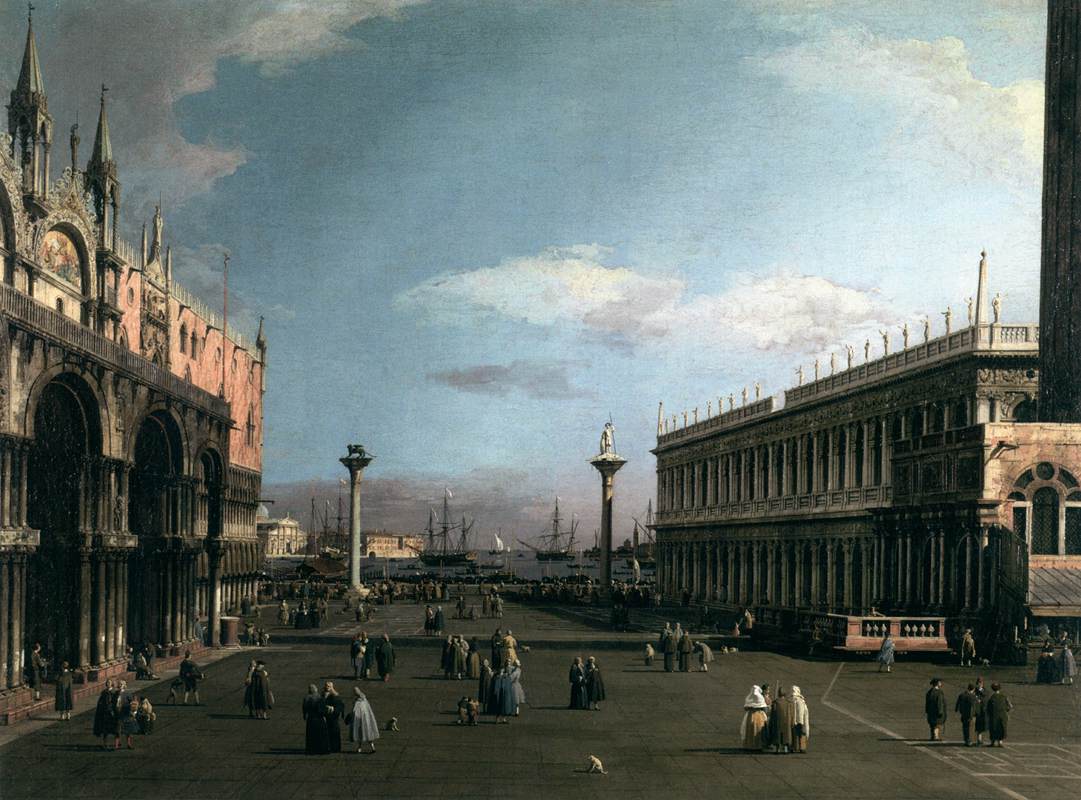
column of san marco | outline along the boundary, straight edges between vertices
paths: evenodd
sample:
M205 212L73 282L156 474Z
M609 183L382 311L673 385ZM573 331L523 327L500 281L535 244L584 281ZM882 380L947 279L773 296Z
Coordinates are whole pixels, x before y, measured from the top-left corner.
M599 454L590 460L590 464L601 474L601 514L600 557L601 561L600 592L606 597L610 591L612 578L612 513L614 493L614 478L616 473L627 461L615 452L613 423L609 421L605 426L601 434Z
M361 587L361 574L360 567L361 559L367 552L366 542L362 542L360 511L360 487L363 471L370 464L374 457L366 451L362 445L350 443L347 447L348 454L339 461L349 470L350 482L350 588L355 591Z

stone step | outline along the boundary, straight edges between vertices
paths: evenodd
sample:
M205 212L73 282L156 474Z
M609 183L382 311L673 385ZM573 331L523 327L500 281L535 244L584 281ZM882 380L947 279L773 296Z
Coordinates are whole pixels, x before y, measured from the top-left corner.
M55 703L55 684L46 684L41 693L41 700L32 700L32 690L27 687L21 687L0 698L0 725L10 725L53 710ZM73 701L98 694L107 678L118 678L131 682L135 679L134 673L128 670L126 663L117 663L79 674L80 680L74 684L72 689ZM176 669L183 658L183 651L170 655L159 657L154 660L154 668L157 674L161 675L170 670ZM204 645L194 644L189 647L194 659L209 649Z

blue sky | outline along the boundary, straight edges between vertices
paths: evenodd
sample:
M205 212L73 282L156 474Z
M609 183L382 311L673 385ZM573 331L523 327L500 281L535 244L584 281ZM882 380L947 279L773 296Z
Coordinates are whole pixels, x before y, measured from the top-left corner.
M792 384L797 369L878 331L930 315L937 332L946 305L962 315L982 247L989 250L993 289L1004 292L1006 320L1035 318L1045 4L1028 0L906 3L773 0L757 2L482 2L383 0L328 2L47 3L41 0L35 21L52 112L65 132L78 107L88 130L100 81L110 83L115 149L126 191L125 223L131 239L161 191L180 278L217 303L221 248L232 251L231 280L247 325L266 312L271 346L264 476L270 484L335 480L346 440L360 440L378 455L370 476L402 487L401 513L448 485L500 493L482 526L537 519L555 493L573 498L588 527L595 511L595 478L586 462L610 413L628 466L621 475L625 514L641 510L651 489L657 402L676 414L759 381L767 394ZM13 4L0 17L7 58L0 77L11 86L21 50L24 10ZM390 509L381 523L403 525Z

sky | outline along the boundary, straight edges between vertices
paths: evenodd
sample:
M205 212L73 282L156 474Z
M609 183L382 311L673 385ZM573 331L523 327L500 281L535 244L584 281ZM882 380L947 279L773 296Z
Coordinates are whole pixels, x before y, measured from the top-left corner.
M962 317L982 248L988 251L992 292L1002 292L1005 321L1036 319L1046 4L1037 0L898 2L827 0L529 0L261 0L169 2L38 0L34 22L51 112L61 133L79 116L87 155L102 81L107 84L114 149L123 185L122 228L133 242L160 195L179 279L217 308L221 294L220 254L230 251L230 312L250 331L265 314L269 344L263 495L304 517L311 493L335 497L346 442L361 442L377 457L366 473L366 527L419 528L448 486L458 508L478 517L477 530L538 531L556 495L591 531L599 517L599 479L587 462L609 417L627 465L617 478L617 538L653 493L658 402L668 415L711 405L759 381L765 394L778 394L795 382L796 369L891 330L929 318L938 334L947 305ZM25 34L25 6L8 2L0 12L1 86L14 84Z

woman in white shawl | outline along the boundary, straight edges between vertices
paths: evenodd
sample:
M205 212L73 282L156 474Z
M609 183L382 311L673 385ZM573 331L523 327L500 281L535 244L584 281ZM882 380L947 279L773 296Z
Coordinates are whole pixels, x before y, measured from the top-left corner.
M357 753L362 752L363 744L368 743L371 748L370 752L375 752L375 740L380 736L378 723L371 707L366 697L361 691L359 687L354 687L355 702L348 719L351 741L357 742Z
M745 712L740 729L741 745L742 749L752 751L761 751L764 747L765 730L768 722L768 707L759 685L754 685L745 700L744 706Z
M809 714L807 704L798 686L792 685L789 700L792 705L793 743L793 751L799 753L806 753L810 731Z

